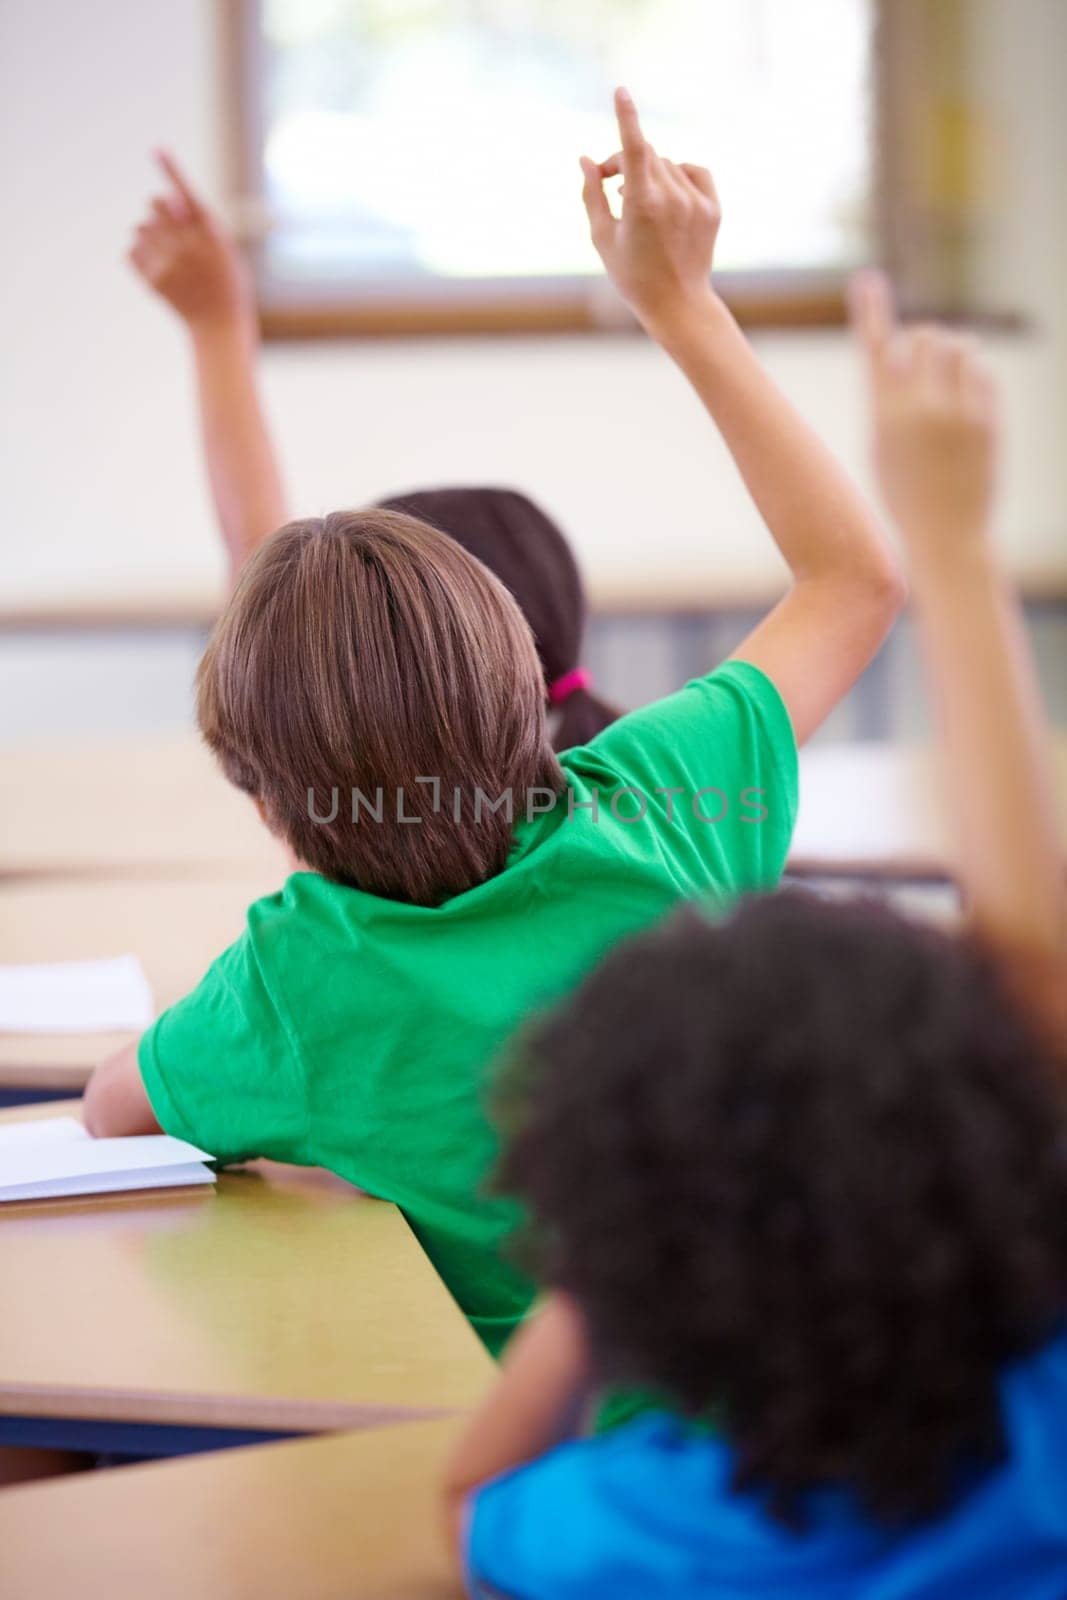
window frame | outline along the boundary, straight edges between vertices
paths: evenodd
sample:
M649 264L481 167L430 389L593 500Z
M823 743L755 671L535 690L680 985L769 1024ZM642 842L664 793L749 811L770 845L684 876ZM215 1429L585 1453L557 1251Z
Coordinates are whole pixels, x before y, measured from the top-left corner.
M264 67L264 46L260 19L262 0L219 0L221 58L227 191L237 198L237 227L254 271L261 335L271 341L349 338L623 333L637 331L636 320L599 277L461 280L439 291L400 295L372 284L360 289L299 287L272 292L263 274L264 207L263 134L258 87ZM718 273L715 286L742 326L757 329L820 329L841 327L848 321L846 271L792 268ZM881 204L885 111L889 96L879 41L890 9L887 0L875 0L872 95L872 225L878 242L888 222Z

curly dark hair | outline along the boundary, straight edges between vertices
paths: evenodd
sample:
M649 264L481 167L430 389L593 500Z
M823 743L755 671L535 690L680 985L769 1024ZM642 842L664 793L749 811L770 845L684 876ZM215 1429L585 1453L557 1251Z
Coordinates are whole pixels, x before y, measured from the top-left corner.
M958 1485L958 1473L994 1461L1002 1449L996 1380L1001 1365L1051 1335L1067 1307L1067 1161L1062 1100L1025 1023L1003 999L991 967L970 944L866 901L841 904L793 890L745 902L718 924L690 909L615 951L566 1005L528 1033L502 1077L497 1110L507 1140L497 1187L523 1201L531 1219L523 1255L542 1281L571 1293L584 1310L598 1370L606 1381L655 1387L693 1416L715 1405L736 1458L735 1485L764 1489L774 1515L797 1519L804 1490L830 1484L851 1488L870 1516L897 1525L935 1512Z

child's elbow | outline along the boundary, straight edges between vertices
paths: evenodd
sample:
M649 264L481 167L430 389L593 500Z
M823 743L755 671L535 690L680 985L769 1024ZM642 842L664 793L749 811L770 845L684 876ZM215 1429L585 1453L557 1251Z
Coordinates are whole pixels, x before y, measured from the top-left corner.
M442 1487L440 1504L443 1534L447 1548L457 1570L461 1573L466 1569L466 1533L468 1488L464 1485L447 1481Z
M137 1048L135 1043L95 1068L84 1093L81 1108L81 1118L86 1131L94 1138L156 1133L160 1130L140 1077Z
M850 551L848 560L838 560L828 569L822 569L809 575L826 598L833 597L832 603L836 614L866 624L885 635L906 607L909 597L909 588L905 569L893 551L882 543L859 554Z
M907 605L909 596L908 582L904 570L891 551L886 551L859 571L852 574L847 584L847 594L841 597L854 620L875 643L875 649L884 640Z
M864 576L863 586L870 605L885 618L887 625L891 625L906 608L909 597L909 586L904 568L893 552L883 548L879 557Z
M93 1072L83 1094L81 1109L81 1120L87 1132L95 1139L113 1135L113 1119L105 1063Z

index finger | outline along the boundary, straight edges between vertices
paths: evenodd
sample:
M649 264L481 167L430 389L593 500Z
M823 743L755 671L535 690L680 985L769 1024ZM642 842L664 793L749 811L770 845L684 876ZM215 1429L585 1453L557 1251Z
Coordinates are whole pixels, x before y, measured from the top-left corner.
M871 363L880 361L895 330L895 311L892 292L888 279L881 272L870 270L856 274L850 285L850 301L853 324Z
M648 148L641 128L636 106L628 90L621 87L615 91L614 102L620 137L624 167L636 167L643 164Z
M201 202L175 159L168 151L161 149L155 152L158 164L175 189L187 208L190 216L198 216L202 210Z

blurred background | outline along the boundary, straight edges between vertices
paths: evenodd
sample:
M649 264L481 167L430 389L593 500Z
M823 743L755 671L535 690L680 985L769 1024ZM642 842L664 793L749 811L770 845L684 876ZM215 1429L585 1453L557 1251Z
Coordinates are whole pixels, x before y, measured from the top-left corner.
M1067 723L1067 183L1067 5L1057 0L92 0L2 0L0 70L5 249L0 257L3 511L0 574L0 740L182 728L189 723L192 671L222 594L223 570L199 460L190 369L180 327L130 275L123 254L154 179L149 152L166 144L245 238L259 278L266 396L295 510L306 515L420 486L482 481L524 488L561 520L581 558L594 608L587 658L605 695L630 706L658 696L724 654L782 589L783 568L699 407L666 359L634 330L599 274L580 203L577 156L613 150L610 90L627 82L664 153L712 166L724 205L719 281L776 377L859 478L868 484L862 383L844 325L844 276L865 260L888 264L908 310L974 324L1004 385L1008 437L999 531L1007 563L1023 592L1052 715ZM863 740L919 737L928 723L906 620L821 737Z

